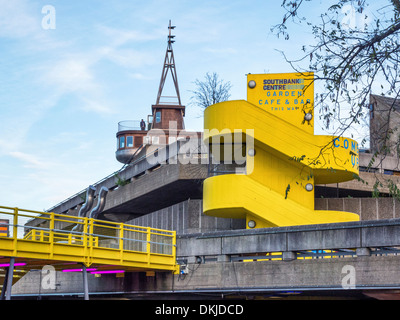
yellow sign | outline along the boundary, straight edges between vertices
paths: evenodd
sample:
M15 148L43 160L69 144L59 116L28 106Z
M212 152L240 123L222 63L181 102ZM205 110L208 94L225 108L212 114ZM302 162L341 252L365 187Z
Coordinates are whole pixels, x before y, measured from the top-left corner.
M286 121L310 133L314 132L314 74L309 72L307 73L291 73L269 74L247 74L247 101L258 106L268 112L273 114Z

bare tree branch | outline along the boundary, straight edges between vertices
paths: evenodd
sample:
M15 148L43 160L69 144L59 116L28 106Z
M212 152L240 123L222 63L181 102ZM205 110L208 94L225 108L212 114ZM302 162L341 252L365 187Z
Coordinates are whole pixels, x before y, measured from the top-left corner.
M196 90L192 91L193 95L191 98L193 104L205 109L210 105L225 101L229 99L231 86L230 82L225 82L219 78L218 74L214 72L213 74L207 73L205 76L205 80L201 81L197 79L195 80Z

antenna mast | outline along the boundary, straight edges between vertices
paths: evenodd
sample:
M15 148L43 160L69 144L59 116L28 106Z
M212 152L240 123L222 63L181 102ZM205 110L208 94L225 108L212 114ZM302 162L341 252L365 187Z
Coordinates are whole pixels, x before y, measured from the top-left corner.
M168 40L168 44L165 57L162 73L159 88L156 103L156 105L160 105L160 100L162 96L162 93L168 72L170 69L176 93L176 97L178 101L178 106L182 106L180 96L177 76L174 57L172 45L175 41L172 39L176 36L172 34L172 30L176 27L171 25L171 20L169 20L169 25L168 27L169 31Z

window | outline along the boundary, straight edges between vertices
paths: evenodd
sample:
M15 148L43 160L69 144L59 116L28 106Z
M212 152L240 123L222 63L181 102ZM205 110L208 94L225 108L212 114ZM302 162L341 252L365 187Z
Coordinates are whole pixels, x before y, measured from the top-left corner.
M143 143L143 137L141 136L136 136L135 139L135 146L134 144L135 148L136 148L140 147Z
M371 103L369 107L370 111L370 118L373 119L374 119L374 105L372 104Z
M209 144L209 156L208 175L211 176L226 174L246 174L248 161L246 153L246 143L225 143L221 137L220 144ZM255 150L253 148L253 155L248 157L253 158ZM250 162L250 166L251 168L253 160L249 160Z
M156 123L160 123L161 121L161 111L157 111L159 112L156 112Z
M390 170L384 169L384 174L389 175L400 176L400 172L395 170Z
M370 172L375 173L373 172L378 172L378 168L366 167L360 166L359 169L360 172Z
M125 148L125 137L123 136L122 135L119 139L119 147L120 149Z
M128 136L127 139L126 143L127 147L133 147L133 136Z

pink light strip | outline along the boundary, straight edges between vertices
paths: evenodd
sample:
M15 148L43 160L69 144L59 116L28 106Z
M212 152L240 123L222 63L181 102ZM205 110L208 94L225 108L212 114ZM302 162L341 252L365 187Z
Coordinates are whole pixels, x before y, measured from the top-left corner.
M83 271L82 267L81 269L65 269L61 271L63 272L81 272ZM94 271L98 269L95 268L87 268L86 271Z
M24 262L18 263L19 262L15 263L14 262L14 267L17 266L24 266L28 263L22 263ZM8 267L11 265L8 263L4 263L6 264L0 264L0 267Z
M126 271L124 270L102 270L104 271L99 271L89 272L92 274L104 274L119 273L123 273Z

